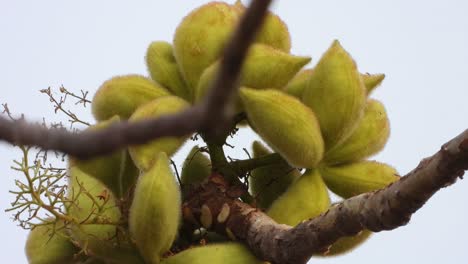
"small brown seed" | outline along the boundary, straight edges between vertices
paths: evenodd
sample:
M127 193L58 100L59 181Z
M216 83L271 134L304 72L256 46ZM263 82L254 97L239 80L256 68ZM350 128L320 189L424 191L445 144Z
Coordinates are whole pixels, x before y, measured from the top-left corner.
M225 230L227 235L232 241L236 241L237 239L230 229L229 229L227 226Z
M202 226L208 229L211 227L212 223L212 214L210 209L205 203L201 208L201 214L200 219Z
M226 203L224 203L222 207L220 212L217 217L217 221L220 223L224 223L226 221L230 214L230 208L228 204Z

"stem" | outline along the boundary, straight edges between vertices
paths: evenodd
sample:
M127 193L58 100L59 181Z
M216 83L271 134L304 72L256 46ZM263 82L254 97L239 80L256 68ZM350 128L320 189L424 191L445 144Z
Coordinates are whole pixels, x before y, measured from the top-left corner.
M234 161L229 164L232 168L238 175L242 175L257 168L270 165L276 165L280 163L286 163L284 159L277 153L273 153L258 158L254 158L250 159Z

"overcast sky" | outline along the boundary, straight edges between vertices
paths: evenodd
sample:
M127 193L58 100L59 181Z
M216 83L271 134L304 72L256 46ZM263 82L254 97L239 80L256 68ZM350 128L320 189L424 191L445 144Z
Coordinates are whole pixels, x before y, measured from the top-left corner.
M372 96L384 102L390 118L392 130L386 149L374 159L394 165L402 175L414 168L422 158L435 153L443 143L468 128L467 80L468 70L468 2L463 0L436 1L432 0L391 0L381 1L361 0L347 1L343 0L313 1L284 0L276 2L273 8L288 24L292 37L294 54L312 56L313 66L334 39L339 39L344 47L350 52L363 72L383 72L388 77ZM56 89L62 84L72 91L89 90L92 94L103 81L115 75L131 73L145 74L144 54L147 46L153 40L172 40L174 29L188 11L208 1L86 1L14 1L0 0L0 103L8 103L13 113L24 113L29 120L37 120L45 116L49 120L57 120L47 99L36 91L49 87ZM378 233L367 243L352 253L336 259L315 259L313 263L467 263L466 242L468 235L468 182L465 180L439 192L414 216L409 224L395 231ZM23 249L27 232L16 226L10 214L0 213L0 254L4 263L26 263ZM14 179L22 177L10 170L11 160L20 156L14 148L0 142L0 207L3 212L14 198L8 191L14 188ZM233 142L248 148L252 134L243 133ZM91 120L88 108L80 114L86 119ZM240 158L246 157L240 148L233 156ZM180 164L185 148L175 159Z

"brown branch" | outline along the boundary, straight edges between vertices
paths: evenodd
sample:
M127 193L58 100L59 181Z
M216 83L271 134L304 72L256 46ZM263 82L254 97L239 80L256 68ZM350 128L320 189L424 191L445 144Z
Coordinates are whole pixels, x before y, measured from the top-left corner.
M132 123L123 122L99 131L88 131L80 133L73 133L66 131L58 131L46 129L40 126L24 122L17 122L0 117L0 140L19 145L32 145L40 147L45 150L57 150L79 158L86 159L109 153L125 146L145 143L156 138L167 136L182 136L200 130L211 133L224 129L226 121L230 116L226 114L226 105L237 87L237 80L247 51L255 36L263 20L271 0L254 0L246 11L225 50L221 63L220 70L213 84L207 99L200 105L195 106L182 113L149 120Z
M468 129L458 136L442 146L441 150L432 156L421 161L418 167L396 182L383 189L353 197L331 207L328 211L317 217L299 224L295 227L278 224L261 211L241 202L234 196L230 195L230 186L220 176L212 175L209 181L185 201L183 208L185 223L191 223L196 225L201 217L201 206L208 207L213 218L210 228L246 243L259 258L278 264L298 264L305 263L312 255L325 251L330 245L341 237L355 235L365 229L376 232L395 229L408 223L412 214L422 207L429 198L440 189L455 183L458 178L462 178L464 171L468 169ZM229 217L223 221L217 221L223 207L228 207Z

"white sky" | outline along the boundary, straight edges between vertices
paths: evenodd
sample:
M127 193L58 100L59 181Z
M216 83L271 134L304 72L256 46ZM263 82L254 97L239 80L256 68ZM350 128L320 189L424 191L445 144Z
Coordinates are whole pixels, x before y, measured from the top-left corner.
M468 128L467 82L468 70L468 2L461 0L438 0L388 1L355 0L303 1L276 1L274 9L289 25L293 42L293 54L312 55L313 65L336 37L352 55L363 72L382 72L388 75L382 86L372 96L384 102L391 120L392 133L386 148L376 159L392 164L403 174L415 167L421 159L437 151L443 143ZM147 46L153 40L172 40L172 35L178 23L188 11L207 1L57 1L14 1L0 0L0 103L8 103L13 112L26 114L28 119L37 120L44 116L51 120L56 119L46 98L36 91L48 87L57 88L62 84L72 91L87 90L93 93L103 81L115 75L130 73L146 73L143 57ZM336 259L314 259L314 263L413 263L467 263L466 242L468 235L468 182L464 180L435 195L424 208L417 212L408 225L395 231L379 233L355 252ZM4 263L26 263L23 250L26 232L17 227L8 214L0 213L0 254ZM9 169L12 159L18 157L18 151L0 142L0 180L0 210L6 209L14 197L7 192L14 188L14 178L19 177ZM250 134L244 133L238 139L243 147L249 147ZM240 148L233 156L240 158L245 157ZM82 115L90 119L88 111ZM181 162L182 154L176 161Z

